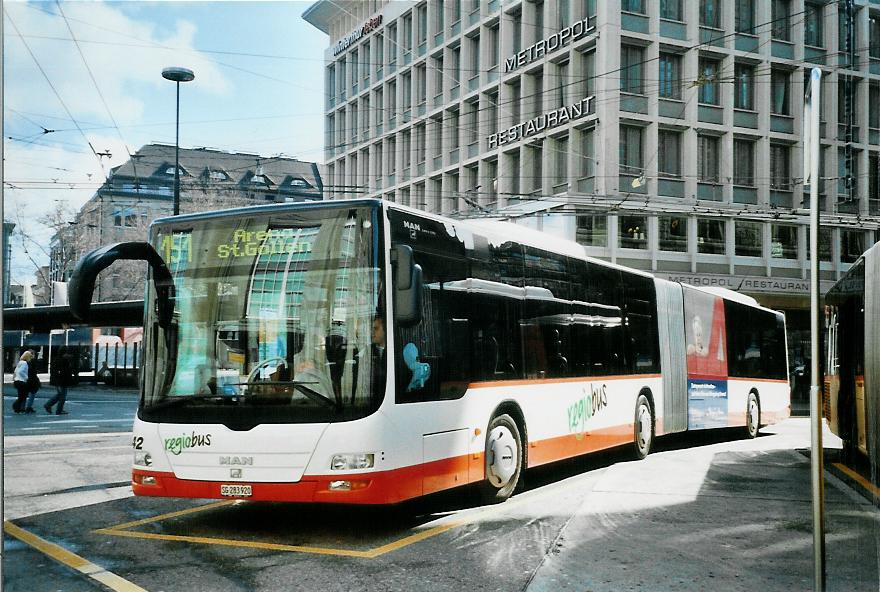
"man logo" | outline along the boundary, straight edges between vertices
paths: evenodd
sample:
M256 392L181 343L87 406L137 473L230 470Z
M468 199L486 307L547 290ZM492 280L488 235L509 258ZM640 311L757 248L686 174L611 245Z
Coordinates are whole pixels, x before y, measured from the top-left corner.
M232 468L234 469L230 469L230 478L242 478L242 469L240 468Z
M222 466L226 465L237 466L253 466L253 457L247 456L220 456L219 459L219 464Z

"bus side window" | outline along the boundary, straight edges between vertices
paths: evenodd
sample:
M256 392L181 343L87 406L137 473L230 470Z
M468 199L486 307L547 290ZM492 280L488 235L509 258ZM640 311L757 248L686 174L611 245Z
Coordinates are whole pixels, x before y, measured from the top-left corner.
M469 277L468 259L447 257L414 249L414 262L422 267L423 275L422 322L412 327L402 327L395 324L395 349L396 401L400 403L458 398L463 395L471 376L471 333L468 317L470 307L467 293L457 285Z

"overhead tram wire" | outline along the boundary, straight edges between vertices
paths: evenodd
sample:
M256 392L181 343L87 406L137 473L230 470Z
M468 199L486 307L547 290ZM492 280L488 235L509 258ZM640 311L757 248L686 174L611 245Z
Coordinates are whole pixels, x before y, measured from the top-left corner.
M623 72L629 68L646 64L658 60L659 56L655 58L650 58L609 71L592 75L588 77L578 79L573 81L544 89L539 93L521 96L517 99L511 99L507 101L499 101L493 105L497 108L515 102L520 102L526 99L542 96L548 93L575 85L583 84L585 81L607 77L611 74ZM805 10L755 25L751 29L756 30L793 17L806 14ZM676 48L681 56L687 52L707 45L708 42L702 42L691 46ZM713 41L722 40L737 35L737 31L711 39ZM837 2L840 0L829 0L820 6L823 6ZM480 107L477 112L484 111L491 107ZM617 92L613 88L607 92ZM351 144L344 144L336 146L346 146ZM808 62L802 61L803 66ZM371 108L371 110L378 110L378 108Z
M138 185L140 184L137 168L136 160L132 155L129 149L128 144L123 136L102 92L89 65L66 16L61 5L60 0L56 0L56 4L61 15L70 34L71 39L75 45L83 63L108 115L112 124L116 131L125 149L133 168L135 178Z
M157 49L194 52L236 56L298 61L309 61L324 62L324 58L311 58L274 54L265 54L245 52L238 52L219 50L213 50L201 48L187 48L166 46L105 27L80 19L71 18L71 20L91 26L95 28L140 41L142 44L127 44L119 42L80 39L80 43L94 43ZM33 35L29 35L25 37L53 40L68 41L68 39L60 37ZM28 5L28 7L53 16L58 16L53 12L37 6ZM553 26L544 24L541 28L543 33L549 32L553 33L557 31ZM537 24L524 21L520 21L520 25L538 28ZM360 62L358 63L374 66L380 66L384 65L374 62ZM491 70L477 70L477 72L487 73Z
M26 41L22 36L15 22L12 18L8 11L4 7L3 11L13 28L46 81L61 104L70 119L74 124L88 145L97 160L105 178L108 176L102 160L92 144L83 131L81 127L72 114L64 101Z
M102 30L150 44L158 48L171 51L184 51L197 54L202 52L196 49L174 48L151 40L147 40L125 33L101 26L85 20L68 17L73 21L81 23ZM310 92L320 92L315 89L308 87L289 81L277 78L216 60L204 58L209 62L231 69L284 84ZM26 4L30 8L37 10L56 17L61 16L54 12L43 8Z

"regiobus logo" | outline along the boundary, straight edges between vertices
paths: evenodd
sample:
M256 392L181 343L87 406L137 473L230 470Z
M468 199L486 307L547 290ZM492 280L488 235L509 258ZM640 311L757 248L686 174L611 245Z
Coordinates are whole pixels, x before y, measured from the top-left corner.
M193 432L189 435L184 434L178 437L168 438L164 439L165 449L175 455L179 455L182 451L187 449L211 445L212 434L199 434Z

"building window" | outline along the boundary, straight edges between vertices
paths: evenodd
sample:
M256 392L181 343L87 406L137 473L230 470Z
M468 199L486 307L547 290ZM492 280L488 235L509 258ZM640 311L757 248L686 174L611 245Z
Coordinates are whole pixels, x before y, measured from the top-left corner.
M715 28L720 28L720 0L700 0L700 25L703 26Z
M666 130L658 130L658 172L660 176L669 177L681 177L681 133L676 131Z
M643 56L644 52L643 48L638 46L621 45L621 92L639 94L643 93L643 78L644 61Z
M677 21L682 21L682 4L681 0L660 0L660 18Z
M755 141L740 139L735 139L733 146L733 185L754 186L754 151Z
M824 4L816 4L809 2L805 3L804 28L804 41L806 45L817 47L824 47L824 17L823 10Z
M594 154L594 129L588 129L581 132L581 153L579 159L581 163L580 168L580 178L591 178L595 176L595 164L596 160Z
M840 260L844 263L854 263L864 251L864 233L860 230L841 230L841 249Z
M839 42L838 46L842 53L841 57L842 61L841 66L844 62L847 66L851 66L847 53L850 48L847 35L847 17L846 12L841 5L838 11L838 28L839 34L838 36ZM854 51L858 52L864 49L858 44L858 16L854 14L854 25L852 31L852 47ZM858 64L855 68L858 69Z
M820 261L831 262L833 259L833 234L832 229L820 227L819 230L818 242L819 256Z
M569 61L558 63L556 73L557 73L556 90L557 95L556 100L556 104L560 106L567 104L566 95L570 92L571 86L569 79Z
M770 254L772 258L797 259L798 255L798 227L793 225L789 225L771 224L771 252Z
M642 139L643 128L634 126L620 125L619 153L619 174L639 176L643 173Z
M754 67L746 64L735 64L735 79L734 84L735 88L734 107L738 109L750 110L754 110Z
M607 220L605 215L577 215L577 227L576 238L577 242L585 246L600 247L605 247L607 244Z
M869 85L869 110L868 119L870 128L875 129L880 128L880 84L873 83Z
M790 115L789 94L789 87L790 73L785 70L774 68L771 72L771 109L772 113L780 115Z
M470 73L469 80L474 82L475 85L479 77L480 69L480 38L478 35L471 38L470 45Z
M647 216L620 215L619 218L619 245L621 248L640 249L647 249L648 244L647 223Z
M770 185L771 189L786 191L791 191L790 147L788 145L776 144L770 144Z
M845 150L839 148L838 153L838 194L847 196L848 199L857 196L858 181L859 175L858 167L859 159L859 151L852 151L852 157L850 161L849 171L847 165L847 154Z
M658 216L658 226L659 250L663 251L678 252L687 252L687 218L684 216Z
M791 0L772 0L772 13L771 17L772 23L772 37L779 40L790 41L790 16Z
M869 18L869 55L871 58L880 59L880 16L872 13Z
M669 53L660 53L659 62L659 94L661 98L681 99L681 56Z
M135 209L127 207L119 207L114 209L113 214L114 227L125 227L132 228L137 226L138 216Z
M497 68L499 64L500 52L499 41L500 43L499 26L488 28L487 32L488 40L487 44L489 52L488 61L490 68Z
M621 0L621 7L622 11L643 14L645 14L645 4L644 0Z
M699 77L697 81L699 88L699 94L698 99L700 103L715 105L720 104L719 81L719 75L720 63L716 60L704 58L700 58L699 63Z
M567 136L555 140L555 154L556 182L554 186L554 193L560 190L566 190L568 187L568 176L569 139Z
M723 220L702 219L698 219L697 229L698 249L698 253L709 254L725 254L725 229Z
M761 257L763 246L763 227L761 223L735 220L734 224L735 232L735 255L747 257Z
M754 0L735 0L735 28L736 32L750 34L754 34Z
M837 88L838 93L837 102L837 119L839 124L846 125L848 120L847 117L850 110L847 105L847 93L846 91L848 83L847 77L843 76L839 76Z
M720 178L719 165L719 149L720 141L718 136L698 135L698 167L699 181L707 183L718 183Z
M880 157L877 152L869 152L868 186L869 213L873 215L878 205L880 205Z
M558 16L557 27L560 30L566 28L571 22L571 11L570 0L557 0L557 18Z

